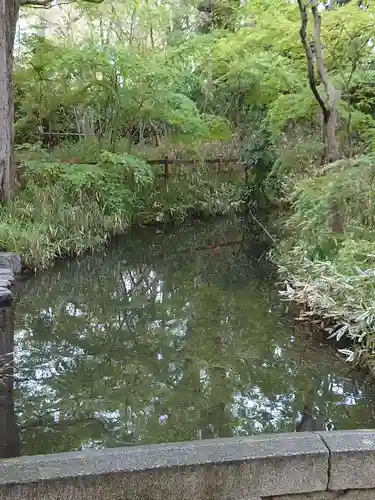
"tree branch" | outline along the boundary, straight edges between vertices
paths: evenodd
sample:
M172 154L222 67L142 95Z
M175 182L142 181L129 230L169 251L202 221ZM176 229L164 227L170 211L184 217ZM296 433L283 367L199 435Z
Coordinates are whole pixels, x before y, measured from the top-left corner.
M313 39L315 51L316 63L317 68L319 76L324 86L328 99L328 108L329 113L334 112L336 102L338 93L332 84L327 71L324 61L321 38L320 34L321 32L321 17L318 11L317 0L312 0L310 1L313 18Z
M318 91L315 76L313 55L311 47L307 39L307 30L308 18L306 5L303 0L298 0L298 4L301 18L300 37L303 48L304 48L307 60L308 78L310 87L313 94L318 103L321 108L324 118L327 118L329 115L329 111L326 106L324 101Z

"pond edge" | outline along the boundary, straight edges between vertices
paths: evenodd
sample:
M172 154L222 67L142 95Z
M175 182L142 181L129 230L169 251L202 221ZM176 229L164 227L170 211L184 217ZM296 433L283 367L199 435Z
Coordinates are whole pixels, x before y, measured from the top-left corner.
M92 450L0 460L0 497L5 500L9 498L68 499L109 498L129 498L172 498L208 498L223 499L232 498L245 499L269 496L298 495L296 499L311 492L341 492L351 490L371 490L371 499L375 493L375 430L311 432L278 434L265 434L248 437L227 438L178 443L148 445L101 450ZM352 498L362 498L359 491ZM318 498L332 498L326 494Z

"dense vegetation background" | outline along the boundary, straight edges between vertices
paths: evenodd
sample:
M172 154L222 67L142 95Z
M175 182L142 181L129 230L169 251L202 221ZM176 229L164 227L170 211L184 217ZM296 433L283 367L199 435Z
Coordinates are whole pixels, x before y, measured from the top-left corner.
M306 314L324 316L337 339L346 334L360 341L358 353L368 361L372 354L371 341L375 318L373 264L374 257L374 90L375 62L373 45L375 4L371 1L328 2L219 0L209 1L106 0L102 3L75 3L44 10L21 10L21 28L15 38L14 57L14 151L18 163L12 197L2 208L0 219L0 247L21 252L25 263L33 268L45 267L58 255L75 254L103 243L111 236L134 224L181 220L188 215L212 215L266 204L288 207L283 241L274 256L287 282L286 297L308 306ZM161 168L147 162L165 157L196 160L196 164L173 167L168 180L160 176ZM207 158L238 159L226 166L205 164ZM33 18L35 30L26 29L24 24ZM350 349L343 350L350 360L354 355Z

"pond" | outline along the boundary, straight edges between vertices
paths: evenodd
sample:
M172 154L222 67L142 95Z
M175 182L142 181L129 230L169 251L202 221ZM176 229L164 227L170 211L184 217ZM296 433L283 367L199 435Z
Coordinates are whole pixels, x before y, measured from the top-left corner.
M331 348L322 345L297 330L278 298L275 273L266 258L269 242L259 225L240 218L193 222L178 228L142 228L117 239L106 251L86 256L78 261L60 261L52 270L19 284L15 308L2 311L2 355L14 350L12 383L3 384L0 393L3 403L0 407L0 455L36 454L104 447L131 446L135 444L177 441L271 432L294 431L306 407L323 428L330 429L375 427L373 395L371 387L357 379Z

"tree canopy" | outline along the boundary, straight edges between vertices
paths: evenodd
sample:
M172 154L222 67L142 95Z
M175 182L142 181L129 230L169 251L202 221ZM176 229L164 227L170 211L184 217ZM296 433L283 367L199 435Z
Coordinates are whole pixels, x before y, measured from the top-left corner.
M319 104L308 86L305 50L300 40L300 11L294 2L225 2L209 3L210 7L195 2L149 2L105 2L98 4L76 4L55 7L44 13L39 25L48 27L30 34L30 30L23 30L15 68L16 140L35 140L42 126L44 134L73 134L101 138L106 145L128 140L128 149L139 143L167 148L196 147L208 141L225 139L234 134L249 142L258 126L253 109L263 109L261 119L267 123L275 147L295 153L308 132L311 139L305 149L315 148L317 155L321 149ZM321 15L321 41L324 47L324 63L330 80L340 96L336 104L339 122L337 130L340 151L367 146L373 141L373 129L371 85L373 60L372 42L373 32L371 2L361 8L353 1L342 6L325 10ZM219 14L225 7L231 11L231 28ZM316 85L321 95L324 84L318 75ZM312 18L308 12L307 36L310 37ZM202 33L203 22L208 23ZM49 15L58 9L59 14Z

